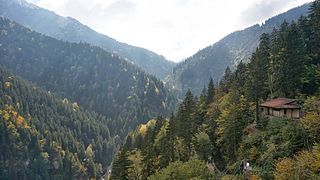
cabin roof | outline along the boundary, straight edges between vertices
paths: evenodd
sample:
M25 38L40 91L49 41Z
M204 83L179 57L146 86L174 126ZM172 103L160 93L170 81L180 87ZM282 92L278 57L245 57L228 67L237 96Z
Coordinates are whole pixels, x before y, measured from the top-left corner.
M275 98L277 99L273 99L269 101L263 102L265 103L260 104L261 107L268 107L280 109L300 109L300 106L297 104L296 99L280 98Z

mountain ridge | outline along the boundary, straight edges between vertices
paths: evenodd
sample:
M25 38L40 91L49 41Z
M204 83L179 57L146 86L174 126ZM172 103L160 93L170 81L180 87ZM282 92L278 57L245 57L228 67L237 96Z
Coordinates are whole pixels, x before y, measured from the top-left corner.
M279 27L285 19L289 22L297 20L300 16L308 13L309 4L304 4L304 5L297 7L268 19L262 25L256 24L247 28L231 33L212 45L206 47L196 53L178 64L173 69L173 73L165 79L166 85L171 89L179 94L180 98L189 88L197 95L199 95L209 78L212 77L216 83L219 81L223 75L225 70L228 66L232 69L241 61L248 62L252 52L253 52L258 45L260 36L263 32L270 33L275 28Z
M77 103L87 109L101 114L113 119L112 123L108 124L114 135L117 134L121 137L125 136L127 132L138 124L156 116L159 113L169 114L175 104L175 99L158 79L154 75L149 75L139 68L115 54L107 52L101 48L85 43L72 43L60 41L48 36L42 35L5 18L0 18L0 25L1 31L0 35L1 51L0 60L1 64L10 71L19 75L45 89L54 93L58 94L60 98L67 98Z
M19 23L36 31L61 40L73 42L87 42L100 47L110 52L118 54L130 62L137 64L140 67L147 72L156 76L161 79L165 78L172 70L174 63L168 60L164 57L144 48L129 45L126 43L120 42L106 35L104 35L93 30L88 26L81 23L77 20L71 17L64 17L59 15L52 11L50 11L27 2L24 0L13 1L1 0L0 9L1 7L0 15L6 17Z

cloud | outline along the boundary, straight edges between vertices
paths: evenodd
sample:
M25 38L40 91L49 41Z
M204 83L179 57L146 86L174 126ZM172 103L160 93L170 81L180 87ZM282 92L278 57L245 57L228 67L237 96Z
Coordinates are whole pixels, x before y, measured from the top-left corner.
M261 22L263 22L266 18L271 17L280 13L280 12L284 12L292 8L307 2L309 1L295 0L267 0L269 1L263 0L259 0L253 4L248 8L241 13L239 17L243 25L249 25Z
M116 1L105 8L103 10L103 16L109 19L110 18L114 18L117 20L125 21L127 19L133 16L136 12L136 4L133 2L129 0L120 0Z
M258 21L262 21L267 17L269 17L282 10L287 5L290 0L281 0L275 1L277 0L272 0L264 1L264 0L254 4L249 8L241 13L241 18L246 24L250 24L254 23Z
M73 17L99 32L126 43L146 48L163 55L171 60L178 61L192 55L200 49L212 44L220 39L224 36L236 30L242 29L250 25L261 22L266 19L281 12L310 0L242 0L240 1L228 0L131 0L33 0L27 0L35 3L40 6L54 11L60 15Z

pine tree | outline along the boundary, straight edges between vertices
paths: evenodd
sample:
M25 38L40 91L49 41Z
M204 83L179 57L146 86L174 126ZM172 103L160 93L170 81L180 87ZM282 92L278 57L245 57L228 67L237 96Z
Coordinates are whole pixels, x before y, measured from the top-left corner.
M320 44L319 46L320 38L320 2L319 0L315 0L310 7L310 11L308 16L310 20L309 22L310 24L311 30L310 39L309 37L310 45L309 45L311 52L312 58L316 63L316 60L319 64L320 52L319 54L320 48Z
M276 92L278 96L282 97L286 96L287 89L288 85L287 78L288 74L287 69L287 58L286 56L288 55L286 47L287 46L287 42L286 42L288 34L289 24L285 21L281 26L277 34L276 44L273 63L275 64L275 84L274 82Z
M222 152L224 152L227 161L232 162L236 161L236 156L242 137L242 133L243 129L247 126L251 119L249 107L247 99L242 95L237 92L233 92L231 101L223 116L221 116L219 127L220 128L225 129L223 130L222 139Z
M288 52L287 61L287 79L288 85L286 95L289 97L294 97L299 93L300 93L302 88L301 85L301 79L303 71L303 62L305 61L306 57L305 43L302 37L302 33L300 29L297 25L296 23L291 23L288 34L287 45L287 54Z
M214 98L215 93L215 89L214 85L213 80L211 77L208 84L207 92L207 96L206 103L208 104L212 102Z
M208 105L209 105L208 103L207 92L208 90L204 87L201 93L198 104L199 108L198 107L199 116L201 123L204 121L206 113L207 113Z
M132 163L128 158L128 151L125 149L120 149L118 153L117 157L113 163L112 166L112 170L110 180L129 180L129 170L131 167Z
M147 145L145 149L144 147L143 153L143 157L142 164L143 162L142 175L144 179L145 179L156 172L157 166L156 168L155 155L155 151L153 145L151 143Z
M222 79L221 79L219 84L221 88L225 93L229 92L230 84L232 81L232 72L229 67L228 65L227 68L226 68L223 76Z
M252 54L252 56L250 64L249 63L250 69L250 89L250 93L255 103L255 119L258 125L259 125L259 99L261 98L265 100L268 94L268 72L270 52L269 45L269 36L266 34L262 34L261 38L260 39L260 44L255 53Z
M175 114L171 114L171 116L169 120L169 124L166 130L167 134L166 132L166 138L168 142L168 147L166 148L168 148L166 152L166 156L170 157L169 158L169 161L172 162L176 160L175 158L174 145L175 136L175 132L178 132L175 129L176 119L174 115Z
M186 151L188 156L184 158L188 160L191 155L192 147L192 136L196 131L197 130L196 123L197 117L196 108L196 104L193 95L189 89L185 96L185 98L180 107L177 116L179 123L180 127L180 137L182 137L187 147Z
M320 27L319 23L320 19L320 1L317 0L312 3L308 17L304 17L300 18L299 25L303 32L304 38L303 38L306 43L306 49L308 56L306 60L305 58L304 65L305 69L304 74L302 78L303 86L303 93L314 94L319 92L320 82L320 73L319 67L320 57L319 53L320 49Z

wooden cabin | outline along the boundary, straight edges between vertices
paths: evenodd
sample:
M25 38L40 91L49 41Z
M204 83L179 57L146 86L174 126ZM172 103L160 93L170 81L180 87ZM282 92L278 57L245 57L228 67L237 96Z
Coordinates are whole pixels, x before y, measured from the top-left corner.
M263 102L265 103L260 104L260 107L261 113L267 116L274 117L286 117L294 119L300 119L301 117L301 108L296 99L280 98L276 98L278 99L273 99L269 101Z

